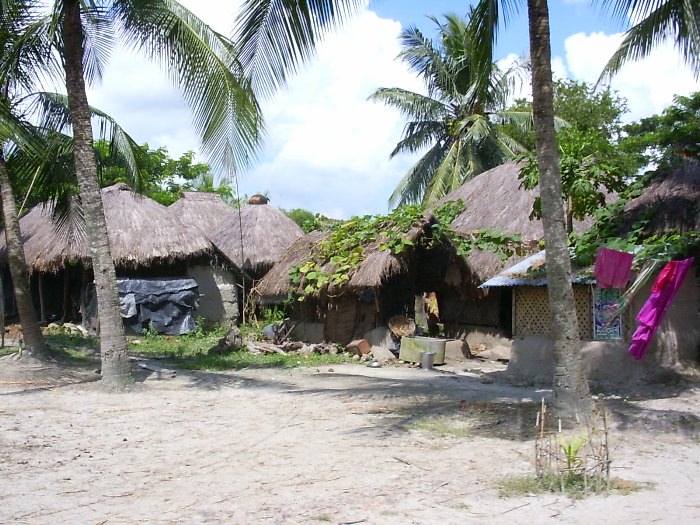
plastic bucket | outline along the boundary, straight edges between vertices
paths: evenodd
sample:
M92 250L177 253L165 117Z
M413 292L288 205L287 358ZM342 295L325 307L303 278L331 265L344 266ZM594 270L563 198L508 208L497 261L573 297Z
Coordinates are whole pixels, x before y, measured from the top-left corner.
M435 358L436 352L421 352L420 356L421 358L420 362L421 364L421 368L424 369L429 370L433 369L434 360Z

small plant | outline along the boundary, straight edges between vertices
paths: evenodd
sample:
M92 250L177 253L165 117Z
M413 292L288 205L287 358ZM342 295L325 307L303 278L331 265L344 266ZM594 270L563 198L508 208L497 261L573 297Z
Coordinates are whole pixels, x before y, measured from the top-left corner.
M142 331L143 336L148 340L154 340L158 338L159 336L158 332L153 328L152 324L148 323L150 324L145 328Z
M569 477L580 475L584 465L583 459L580 455L582 447L586 445L588 440L585 436L577 435L568 437L564 436L559 437L558 442L564 454L566 462L566 471Z

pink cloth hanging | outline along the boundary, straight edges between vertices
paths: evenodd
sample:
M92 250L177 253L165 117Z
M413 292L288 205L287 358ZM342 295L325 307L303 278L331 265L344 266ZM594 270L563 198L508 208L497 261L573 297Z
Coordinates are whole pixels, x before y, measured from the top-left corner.
M626 287L630 277L634 255L626 252L600 247L597 251L594 272L598 287L603 288L618 288L622 289Z
M674 297L681 285L694 261L694 257L681 261L672 261L666 264L657 278L652 288L652 293L636 317L639 325L633 335L632 340L628 353L638 360L642 359L646 353L654 335L664 318L666 312L670 306Z

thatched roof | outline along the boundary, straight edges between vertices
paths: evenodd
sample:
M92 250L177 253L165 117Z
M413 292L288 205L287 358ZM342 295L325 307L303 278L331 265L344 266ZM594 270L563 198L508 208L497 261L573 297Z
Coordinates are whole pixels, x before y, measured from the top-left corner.
M436 205L449 201L462 200L466 206L466 210L452 221L452 226L457 232L467 233L479 230L498 231L505 234L520 234L523 242L529 245L535 251L539 249L536 245L543 237L543 226L539 219L529 219L535 200L539 194L538 189L530 190L521 189L518 177L522 164L518 162L512 161L487 171L473 178L440 200ZM466 259L472 284L477 285L492 277L505 268L510 266L527 256L514 256L504 262L500 257L489 251L474 250ZM574 231L583 231L590 226L590 221L574 221Z
M641 195L629 201L622 211L624 217L620 234L627 233L633 229L633 225L641 219L645 219L649 221L646 228L648 234L663 234L675 229L681 232L700 231L700 161L687 160L666 177L660 177L652 181L645 189Z
M227 257L245 271L255 274L262 274L275 264L290 246L303 235L303 230L291 219L281 211L267 204L265 199L256 204L252 200L239 211L234 209L232 214L228 215L223 222L211 231L209 237L218 249ZM241 230L242 232L242 248L241 245Z
M363 258L357 267L349 273L349 280L343 289L353 292L366 288L380 286L393 276L409 271L411 257L415 250L407 250L399 255L392 254L390 250L379 250L380 241L375 241L363 248ZM301 293L289 279L290 270L294 267L310 260L314 248L330 234L326 232L314 231L297 240L260 282L256 288L257 293L262 296L282 296L294 291ZM420 225L415 225L405 236L417 245L419 239L428 231L431 217L427 217ZM333 264L327 263L320 269L329 274L333 273ZM330 287L331 294L338 291Z
M213 231L226 221L232 218L235 213L234 208L225 203L219 194L204 192L182 192L180 197L175 203L171 204L168 208L175 216L179 220L187 226L195 226L208 238Z
M120 183L103 189L102 194L112 256L117 267L134 268L192 258L212 251L214 246L195 228L185 226L165 207L149 198L135 193L125 184ZM42 204L35 207L19 220L24 246L25 254L30 271L55 272L70 262L79 262L87 266L91 265L84 229L73 227L69 234L58 231L51 217L52 205ZM1 243L0 255L4 256L5 243L3 231Z

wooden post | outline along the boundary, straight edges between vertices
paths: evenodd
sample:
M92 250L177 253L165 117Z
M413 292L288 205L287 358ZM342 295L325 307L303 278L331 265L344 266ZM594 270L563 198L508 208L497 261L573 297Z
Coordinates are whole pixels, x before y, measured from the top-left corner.
M45 308L45 303L43 281L43 273L39 272L38 275L38 289L39 293L40 311L40 322L46 321Z
M5 339L5 312L4 293L4 289L2 277L0 275L0 338L1 340L0 347L4 347Z
M70 281L69 266L64 267L63 292L63 315L62 317L64 322L68 322L72 321L72 311L70 299Z

